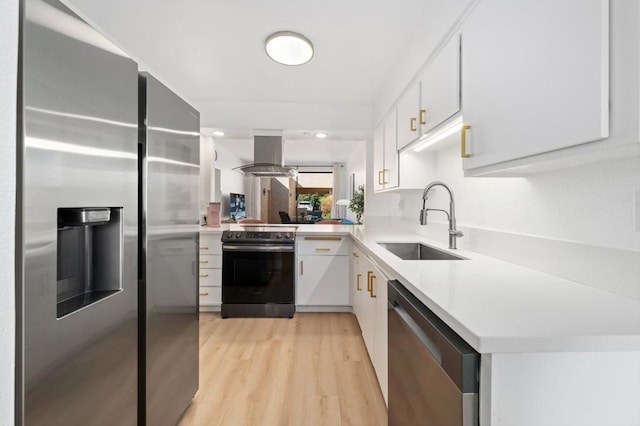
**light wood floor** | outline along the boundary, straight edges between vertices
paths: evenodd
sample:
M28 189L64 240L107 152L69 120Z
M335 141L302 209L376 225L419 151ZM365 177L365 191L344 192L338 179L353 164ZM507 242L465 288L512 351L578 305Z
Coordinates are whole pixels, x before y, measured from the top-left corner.
M296 313L294 319L267 318L251 319L239 318L221 319L218 314L200 314L200 381L198 394L181 421L180 426L222 425L271 426L289 425L293 426L310 425L324 426L345 425L368 426L387 426L387 410L354 315L346 313Z

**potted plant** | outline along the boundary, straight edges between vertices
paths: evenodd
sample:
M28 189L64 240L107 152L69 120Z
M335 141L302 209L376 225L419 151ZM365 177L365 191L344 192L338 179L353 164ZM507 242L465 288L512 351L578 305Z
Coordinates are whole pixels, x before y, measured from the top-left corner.
M356 216L357 223L361 225L361 219L364 212L364 185L359 185L358 190L354 193L353 197L350 202L349 208Z

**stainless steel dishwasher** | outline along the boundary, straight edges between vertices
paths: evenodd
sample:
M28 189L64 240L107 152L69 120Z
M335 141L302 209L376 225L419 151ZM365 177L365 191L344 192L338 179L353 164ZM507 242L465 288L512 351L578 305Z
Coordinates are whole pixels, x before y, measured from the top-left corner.
M388 408L389 426L478 426L479 354L467 343L404 287L397 281L388 281L388 339L389 351L388 355L389 369Z

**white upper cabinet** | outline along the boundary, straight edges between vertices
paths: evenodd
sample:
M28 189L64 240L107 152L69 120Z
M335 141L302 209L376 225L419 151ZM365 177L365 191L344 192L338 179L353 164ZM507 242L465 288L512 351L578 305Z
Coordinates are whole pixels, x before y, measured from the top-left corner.
M397 113L398 117L397 130L397 141L399 150L403 148L430 131L449 118L460 111L460 36L456 33L443 47L418 77L417 81L407 88L403 95L397 102Z
M463 167L468 175L480 174L473 171L480 168L598 140L608 136L609 120L609 0L539 0L535 1L481 0L462 26L462 105L464 122L471 127L467 132L467 153L471 156L463 161Z
M399 187L399 162L397 140L396 109L392 109L387 115L384 120L374 131L373 143L374 163L374 190L377 191L393 189Z
M460 111L460 37L457 33L447 43L421 75L421 93L420 110L418 114L418 123L420 127L420 136L429 132L437 126Z
M420 136L419 120L421 91L420 86L420 82L416 82L407 89L403 95L397 102L397 148L401 149L415 140Z
M382 176L382 181L384 185L384 189L389 189L398 187L399 183L399 164L397 138L397 119L396 112L394 111L388 114L384 121L384 164Z
M374 170L373 175L373 187L376 192L384 189L382 174L384 167L384 123L382 123L374 130L373 139L373 166Z

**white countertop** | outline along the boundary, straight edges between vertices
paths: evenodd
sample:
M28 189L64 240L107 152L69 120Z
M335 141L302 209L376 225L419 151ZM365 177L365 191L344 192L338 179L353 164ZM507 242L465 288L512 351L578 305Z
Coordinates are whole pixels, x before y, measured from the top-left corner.
M572 281L465 250L456 250L455 253L469 260L408 261L400 259L380 246L377 242L420 242L448 251L446 245L400 231L367 229L363 226L341 225L298 225L298 235L316 234L351 235L356 243L393 279L398 280L480 353L522 352L617 351L640 351L640 301L600 290Z

